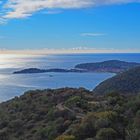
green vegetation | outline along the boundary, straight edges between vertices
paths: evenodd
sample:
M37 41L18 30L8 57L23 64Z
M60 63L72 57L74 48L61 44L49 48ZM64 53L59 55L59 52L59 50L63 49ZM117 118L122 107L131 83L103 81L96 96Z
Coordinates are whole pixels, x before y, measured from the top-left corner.
M42 90L28 91L23 95L15 98L11 100L0 104L0 140L140 140L140 95L127 96L121 95L115 92L100 96L96 96L91 92L85 89L81 88L77 89L69 88L61 88L63 89L50 90L52 89Z
M140 67L135 67L137 68L134 68L119 74L111 78L106 80L100 84L94 89L94 93L102 95L100 94L106 94L112 92L117 92L121 94L133 94L140 93Z
M63 136L59 136L55 139L58 140L76 140L74 136L70 135L61 135Z

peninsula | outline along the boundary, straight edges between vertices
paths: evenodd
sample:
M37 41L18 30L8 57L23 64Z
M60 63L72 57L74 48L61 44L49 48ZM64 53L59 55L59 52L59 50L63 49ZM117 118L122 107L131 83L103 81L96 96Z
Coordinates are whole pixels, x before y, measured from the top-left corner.
M120 73L135 67L140 66L140 63L131 62L127 62L118 60L110 60L106 61L93 63L82 63L75 66L74 68L70 69L63 69L59 68L47 69L31 68L29 68L13 72L15 74L23 74L40 73L55 72L62 73L66 73L71 72L75 73L88 72L103 72L116 73Z

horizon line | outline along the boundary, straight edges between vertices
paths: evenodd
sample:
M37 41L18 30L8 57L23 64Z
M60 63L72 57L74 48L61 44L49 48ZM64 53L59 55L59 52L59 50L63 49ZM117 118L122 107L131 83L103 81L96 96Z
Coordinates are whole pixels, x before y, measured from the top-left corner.
M20 54L25 55L40 55L55 54L85 54L96 53L94 54L99 53L111 53L109 54L118 53L140 53L140 49L125 49L121 50L117 49L75 49L77 48L73 49L50 49L46 48L44 49L33 49L35 50L28 49L18 50L20 49L15 50L15 49L12 50L8 49L10 50L6 49L2 49L0 50L0 54L17 54L17 55L19 54L22 55Z

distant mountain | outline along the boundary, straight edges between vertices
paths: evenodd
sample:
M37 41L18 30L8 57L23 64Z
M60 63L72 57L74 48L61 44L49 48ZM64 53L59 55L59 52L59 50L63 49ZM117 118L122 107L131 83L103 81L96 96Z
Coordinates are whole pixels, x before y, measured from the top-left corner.
M139 67L133 68L125 72L119 74L111 78L104 81L97 86L94 90L95 93L98 94L104 94L112 92L116 92L124 94L131 93L131 94L140 93L140 65Z
M109 60L107 61L102 62L90 63L82 63L75 66L76 69L80 69L89 71L94 72L106 72L119 73L134 67L139 66L140 66L140 63L128 62L116 60Z

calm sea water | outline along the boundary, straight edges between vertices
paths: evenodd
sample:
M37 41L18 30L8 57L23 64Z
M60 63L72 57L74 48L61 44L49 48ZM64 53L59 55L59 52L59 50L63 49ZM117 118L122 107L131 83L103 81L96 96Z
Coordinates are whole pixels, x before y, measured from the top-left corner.
M34 89L54 88L67 87L84 87L91 90L97 85L104 80L108 78L113 76L115 74L107 73L54 73L32 74L26 74L16 75L12 74L13 71L31 67L47 69L50 68L72 68L77 64L87 62L96 62L108 60L121 60L133 62L140 62L140 54L76 54L72 55L74 54L68 55L46 55L38 56L17 55L19 56L13 55L1 55L0 58L0 101L4 101L13 98L14 96L18 96L22 94L27 90Z

